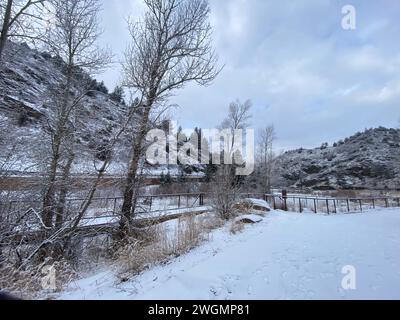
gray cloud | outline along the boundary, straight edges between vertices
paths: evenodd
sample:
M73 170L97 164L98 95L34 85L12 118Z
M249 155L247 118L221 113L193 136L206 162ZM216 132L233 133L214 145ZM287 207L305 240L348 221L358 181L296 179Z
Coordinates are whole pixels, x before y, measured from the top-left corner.
M397 38L400 33L400 3L391 0L375 1L303 0L211 0L215 45L225 69L211 86L204 88L191 85L179 92L170 101L181 105L175 114L177 120L187 127L201 126L205 128L213 127L222 121L229 102L236 99L251 99L254 103L253 127L258 128L273 122L276 126L279 147L286 148L315 146L325 141L332 142L365 128L382 125L395 126L400 115L398 103L400 99L400 45ZM129 40L124 19L129 15L139 17L144 7L140 0L104 0L103 24L105 31L103 43L110 45L119 59ZM357 31L346 31L341 28L341 8L350 2L357 8ZM117 63L112 69L99 77L112 87L121 78L120 69Z

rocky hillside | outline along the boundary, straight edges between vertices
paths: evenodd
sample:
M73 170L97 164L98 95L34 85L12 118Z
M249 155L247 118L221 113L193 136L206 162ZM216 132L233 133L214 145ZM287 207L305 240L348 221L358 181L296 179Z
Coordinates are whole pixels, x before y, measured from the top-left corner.
M43 147L47 138L45 132L47 122L53 117L56 110L54 99L50 100L65 78L65 64L58 58L32 49L25 45L10 43L6 52L5 62L0 68L0 154L3 159L9 155L12 159L8 163L8 170L38 172L45 154ZM80 83L73 88L73 95L78 96L82 91L81 87L82 83L91 90L84 97L75 116L76 120L74 124L79 132L76 136L79 145L87 147L80 150L73 171L90 172L93 168L93 153L96 158L96 150L110 138L118 127L127 111L125 104L115 100L108 92L104 85L98 82L82 71L79 71ZM124 158L123 150L126 149L121 147L118 157Z
M396 129L381 128L370 129L338 142L331 146L324 144L319 148L309 150L301 149L287 152L277 158L276 167L276 184L283 187L310 188L321 190L348 189L400 189L400 130Z

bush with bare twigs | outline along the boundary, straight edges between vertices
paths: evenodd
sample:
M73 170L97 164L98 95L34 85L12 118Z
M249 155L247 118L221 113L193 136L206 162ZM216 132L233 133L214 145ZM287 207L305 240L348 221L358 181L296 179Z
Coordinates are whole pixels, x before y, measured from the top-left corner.
M118 277L122 283L127 281L132 277L155 265L160 264L173 258L178 257L190 251L208 239L211 231L222 226L225 223L220 219L212 215L198 217L192 216L182 218L177 221L175 228L171 230L164 225L155 226L147 229L145 233L128 239L123 246L118 249L116 255L116 260L118 263Z

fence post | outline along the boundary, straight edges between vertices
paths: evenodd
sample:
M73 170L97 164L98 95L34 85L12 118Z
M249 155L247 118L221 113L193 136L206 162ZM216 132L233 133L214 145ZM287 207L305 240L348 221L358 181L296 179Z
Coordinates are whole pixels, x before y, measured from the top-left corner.
M337 207L336 200L334 200L334 208L335 212L333 213L337 214Z
M115 216L116 212L116 208L117 198L114 198L113 215L114 214Z
M12 213L12 209L13 207L14 201L10 201L9 212Z
M385 200L386 204L386 208L389 208L389 202L387 197Z
M314 201L314 211L316 215L318 213L317 208L317 203L316 199L312 200Z
M328 215L330 215L329 202L328 198L327 200L326 198L327 211Z
M377 208L375 206L375 199L374 198L372 199L373 205L373 209Z
M301 198L299 198L299 208L301 214L303 212Z
M362 199L359 200L360 208L361 212L363 212L362 203Z
M288 211L287 208L287 192L286 190L282 190L282 195L283 205L283 209L284 211Z
M350 213L350 202L348 198L347 200L347 205L348 213Z
M273 200L273 207L275 211L276 209L276 199L274 194L272 198Z

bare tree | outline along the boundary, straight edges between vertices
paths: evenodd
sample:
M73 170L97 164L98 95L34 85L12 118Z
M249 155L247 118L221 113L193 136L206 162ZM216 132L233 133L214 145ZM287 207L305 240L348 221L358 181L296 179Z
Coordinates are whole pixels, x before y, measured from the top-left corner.
M44 5L47 0L0 0L0 32L1 30L0 39L0 62L2 59L5 47L9 37L29 39L35 39L36 37L35 33L33 32L35 24L40 21L44 21L43 13Z
M223 164L219 165L216 173L213 179L211 187L211 193L212 197L211 201L211 205L214 211L223 219L228 220L233 216L234 212L234 208L237 203L239 199L241 188L240 184L238 180L235 176L235 171L234 166L230 165Z
M49 50L56 56L61 58L65 64L65 78L59 87L55 88L50 96L50 102L54 105L55 113L53 118L48 120L47 132L50 138L51 145L47 171L48 175L43 201L43 209L42 218L46 227L50 229L54 228L54 216L58 211L59 219L63 212L67 191L68 179L75 154L74 145L76 138L76 123L79 119L79 108L82 104L83 99L89 90L81 81L82 69L89 71L98 70L104 67L109 62L109 55L104 51L97 48L95 44L100 34L98 22L98 14L101 7L99 0L49 0L53 11L52 24L47 33L45 40ZM56 191L59 191L59 202L56 211ZM61 172L61 182L57 189L57 176ZM61 221L56 221L59 226Z
M252 104L251 100L247 100L243 103L237 100L229 105L229 110L227 118L222 122L221 127L224 129L230 129L232 132L239 129L245 129L249 125L249 121L252 117L250 113L251 107L252 109Z
M238 158L236 154L239 150L233 150L226 153L224 150L223 153L227 154L232 158L229 164L224 163L218 166L217 172L213 180L212 189L213 198L212 205L215 211L224 219L229 219L234 213L234 207L239 198L243 177L236 176L236 165L233 158ZM227 117L221 124L220 128L229 130L231 134L229 144L233 148L235 144L235 131L247 128L251 117L250 111L252 106L251 100L248 100L242 103L238 100L230 104ZM239 157L242 157L241 153Z
M236 102L232 102L229 106L228 115L219 127L223 130L230 130L230 140L229 144L230 150L225 150L225 153L232 157L236 159L243 159L243 155L241 150L235 150L235 139L238 133L237 131L245 129L249 126L249 122L252 117L250 111L252 107L252 103L251 100L247 100L242 104L238 99Z
M271 192L272 184L272 180L273 168L275 156L273 149L273 145L276 138L275 127L271 125L265 128L260 130L258 140L259 147L258 150L258 167L257 169L258 173L258 177L261 181L260 180L260 185L262 189L262 192L269 193Z
M124 68L126 78L125 85L139 93L143 98L140 124L136 131L132 151L132 156L124 189L124 199L121 220L121 230L124 232L129 230L134 212L136 199L135 194L135 186L140 165L144 150L143 145L149 126L150 116L154 109L167 99L175 90L183 88L188 82L195 82L201 85L206 85L213 81L220 71L216 67L217 59L211 44L211 26L208 21L210 8L207 0L144 0L147 8L143 21L136 23L130 22L129 26L132 42L126 53Z

